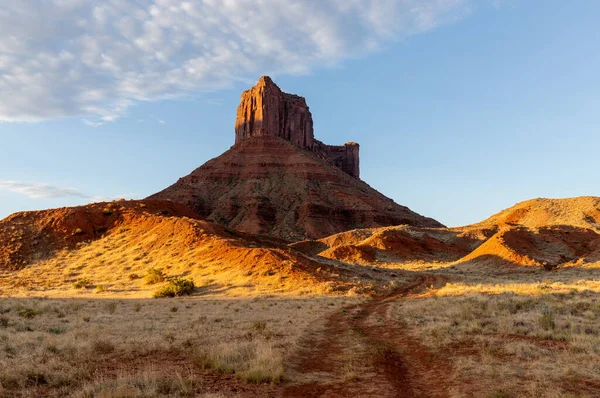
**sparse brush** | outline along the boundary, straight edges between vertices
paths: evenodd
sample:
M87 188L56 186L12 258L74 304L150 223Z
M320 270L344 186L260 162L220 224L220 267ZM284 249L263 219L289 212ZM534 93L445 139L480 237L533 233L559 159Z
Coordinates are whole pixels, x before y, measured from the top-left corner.
M116 311L117 306L117 302L110 302L107 304L107 308L110 314L114 314Z
M544 305L541 310L542 314L538 320L538 322L541 328L545 330L555 329L556 326L553 312L550 308Z
M164 286L155 292L154 293L154 298L169 297L174 297L178 296L191 295L195 287L193 280L189 279L177 278L172 278L168 280L168 284Z
M92 348L94 352L101 354L106 354L111 353L115 350L115 346L110 342L106 340L97 340L92 343Z
M41 312L40 310L32 309L25 309L20 311L19 311L18 315L24 318L31 319L41 314Z
M73 288L78 289L82 289L90 287L92 283L91 282L89 278L82 278L77 281L78 282L73 283Z
M162 282L166 279L166 275L164 273L161 269L153 268L151 268L145 278L147 284L154 284Z

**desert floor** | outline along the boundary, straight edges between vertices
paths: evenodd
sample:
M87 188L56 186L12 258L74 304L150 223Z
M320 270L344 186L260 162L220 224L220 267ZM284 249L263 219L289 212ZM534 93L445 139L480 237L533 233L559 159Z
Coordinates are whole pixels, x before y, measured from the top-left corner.
M52 286L45 295L44 290L24 286L10 290L10 297L0 298L0 396L151 397L157 396L254 397L300 396L503 397L576 397L600 395L600 270L592 266L560 269L549 272L529 267L500 271L483 266L466 271L443 264L395 264L371 271L388 278L387 289L371 297L352 294L329 294L228 296L226 290L202 291L191 297L166 299L138 298L94 286L78 289L66 286L60 294Z

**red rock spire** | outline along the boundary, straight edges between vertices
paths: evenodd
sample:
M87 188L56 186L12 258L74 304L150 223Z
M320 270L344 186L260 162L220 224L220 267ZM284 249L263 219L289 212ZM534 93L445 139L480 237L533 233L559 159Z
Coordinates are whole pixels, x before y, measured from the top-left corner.
M235 128L235 141L237 145L245 139L251 137L272 136L284 139L303 149L310 150L355 178L359 178L359 145L351 142L341 146L332 146L324 144L314 138L312 115L304 97L282 92L269 76L262 76L254 87L243 92L241 96L241 101L238 107Z
M314 137L312 116L304 98L282 92L278 86L267 76L263 76L253 88L242 93L240 105L238 107L235 128L237 144L246 137L273 136L283 138L302 148L308 149L312 148Z

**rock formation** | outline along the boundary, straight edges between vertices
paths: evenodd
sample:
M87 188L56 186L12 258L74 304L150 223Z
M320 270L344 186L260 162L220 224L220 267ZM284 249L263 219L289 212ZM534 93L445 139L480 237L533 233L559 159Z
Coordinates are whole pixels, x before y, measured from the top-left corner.
M331 146L314 139L314 132L312 115L303 97L282 92L278 86L267 76L262 76L254 87L244 92L241 97L241 101L238 107L235 126L236 144L240 143L248 137L257 137L270 136L282 138L303 149L310 150L352 176L359 179L359 144L351 142L341 146Z
M419 226L442 227L437 221L420 215L384 196L359 179L359 146L355 142L339 146L326 145L314 138L312 116L304 98L284 93L267 77L262 77L256 86L242 94L235 127L235 143L227 152L203 165L168 188L150 197L154 199L165 199L186 204L203 217L233 229L254 234L262 234L293 241L309 238L319 238L351 229L406 224Z

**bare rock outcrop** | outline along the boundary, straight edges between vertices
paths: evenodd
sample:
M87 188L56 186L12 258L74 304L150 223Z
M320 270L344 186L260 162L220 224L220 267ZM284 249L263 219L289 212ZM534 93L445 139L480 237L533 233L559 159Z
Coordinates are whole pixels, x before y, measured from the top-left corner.
M359 147L357 143L350 142L340 146L327 145L315 139L312 115L304 98L297 95L285 93L267 76L262 76L254 87L242 93L240 103L238 107L235 127L236 145L248 138L269 136L282 138L303 149L310 150L353 177L359 178Z

